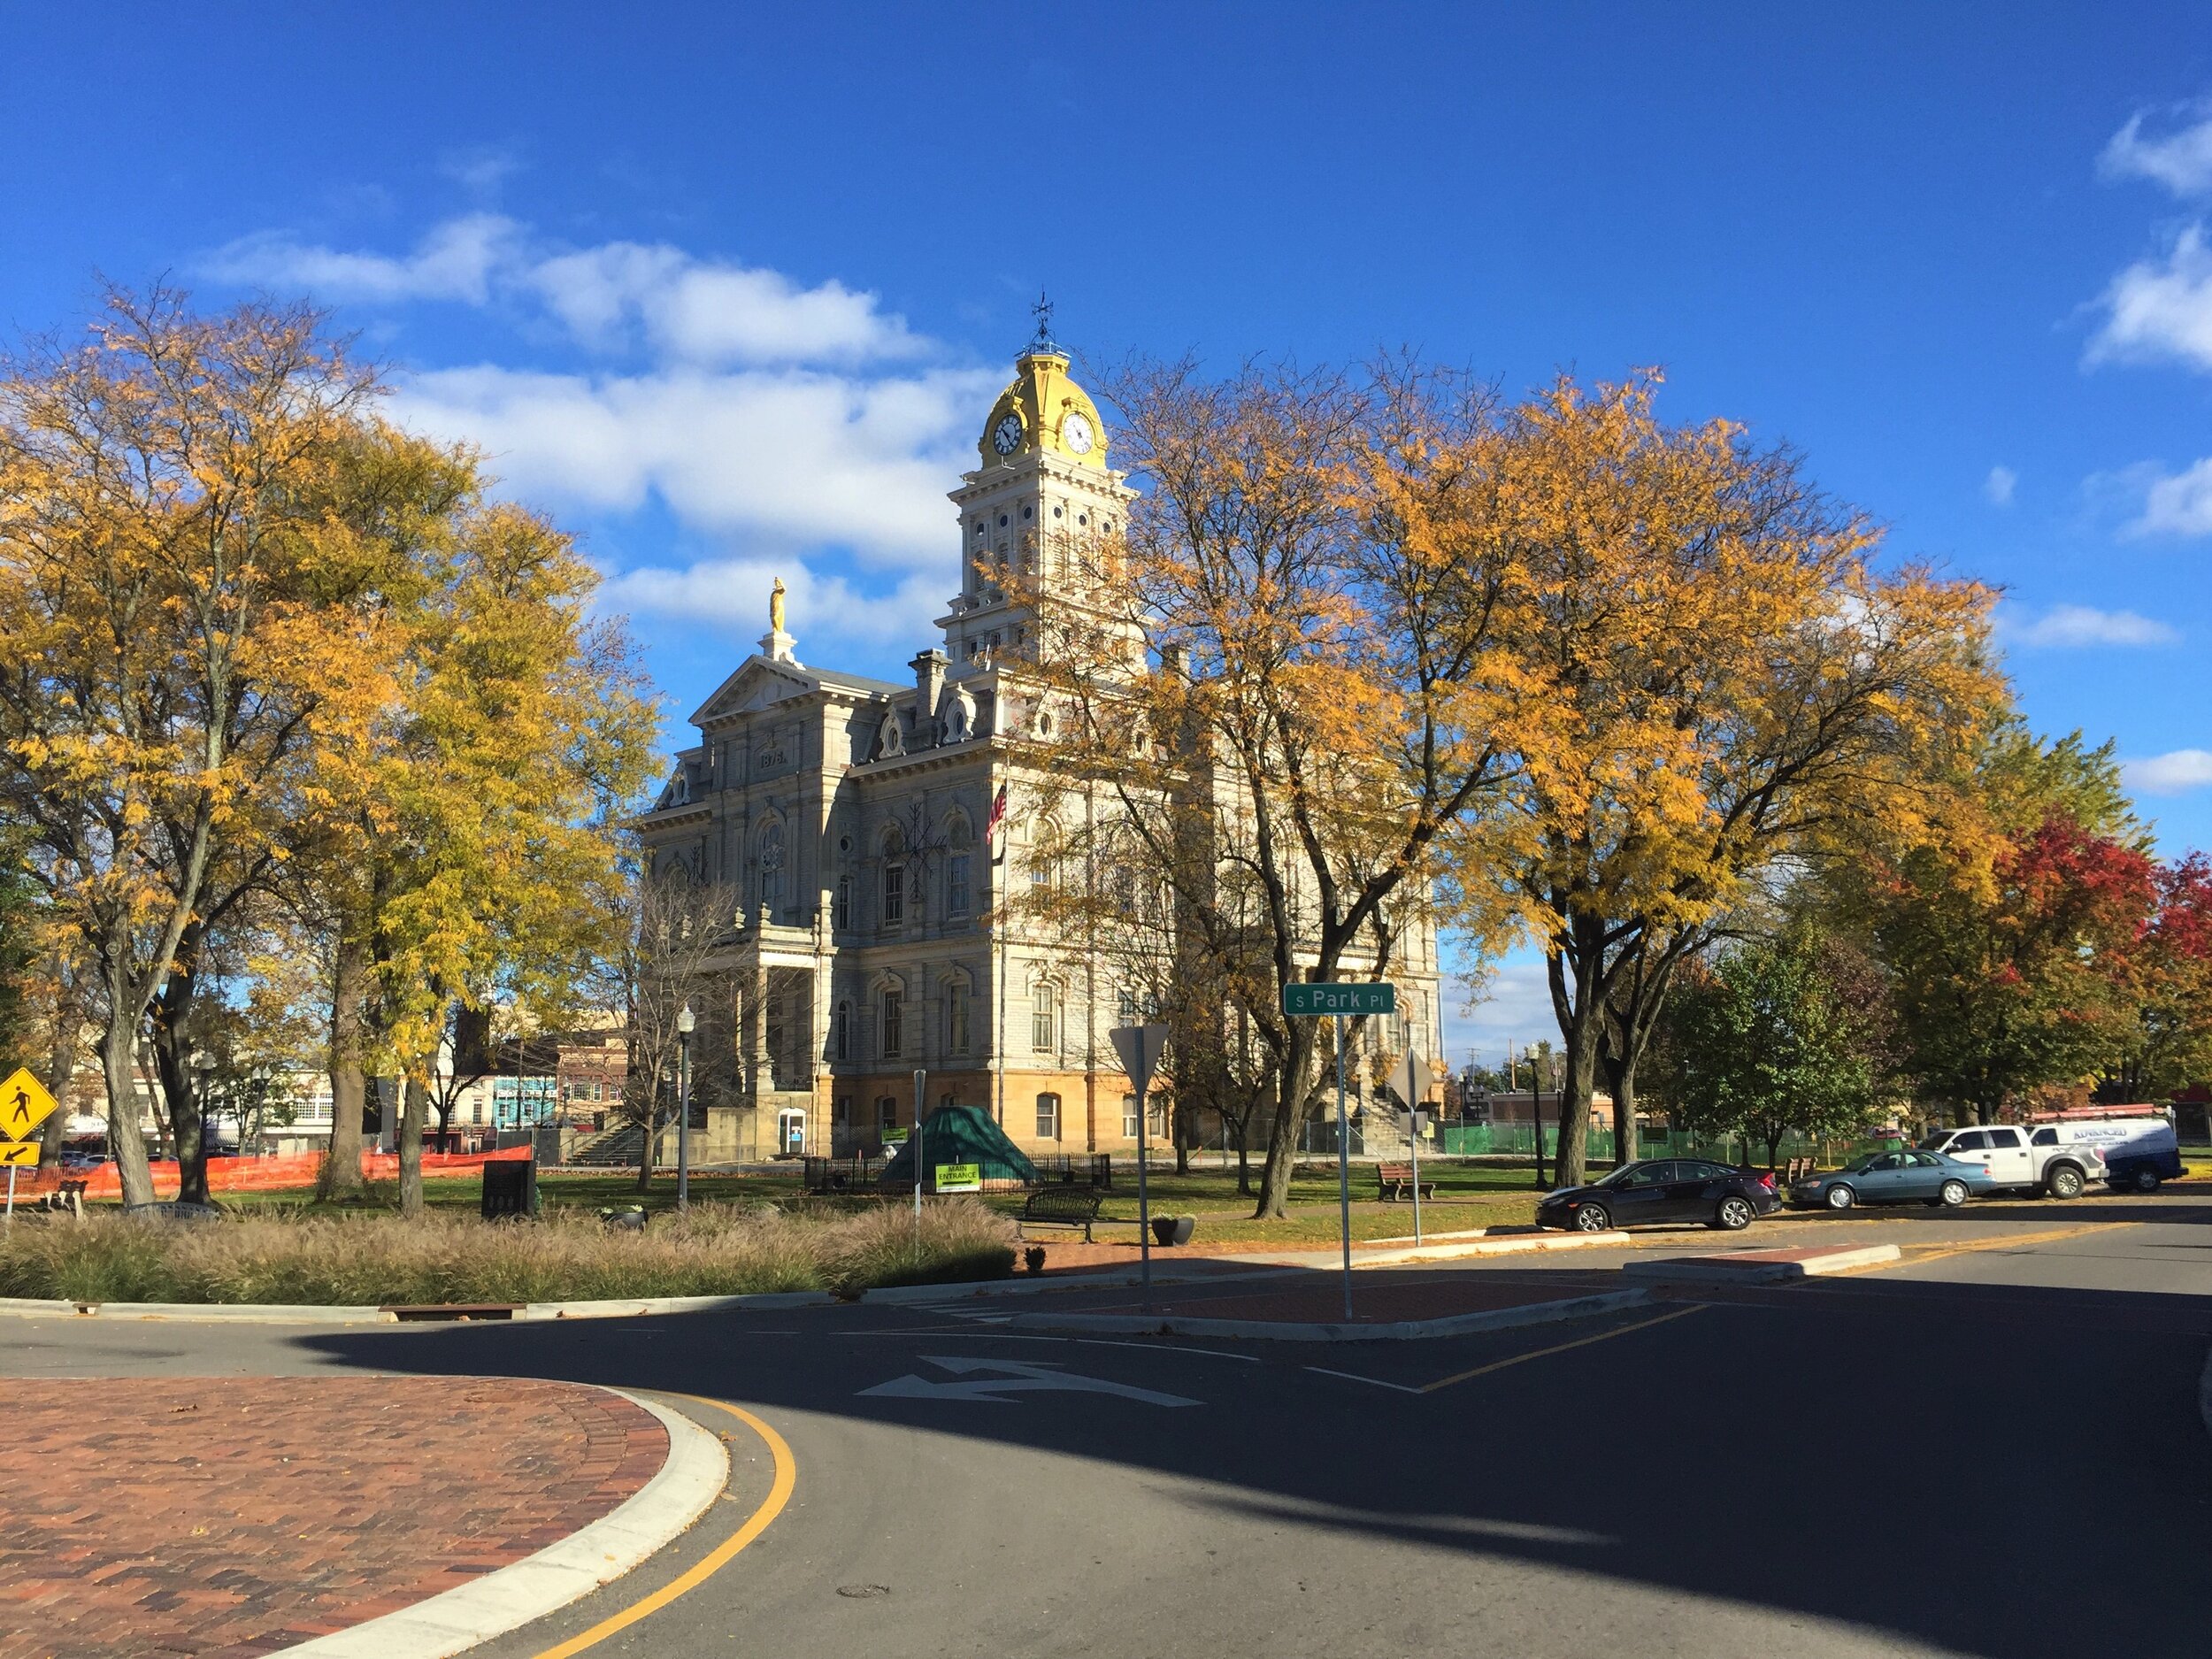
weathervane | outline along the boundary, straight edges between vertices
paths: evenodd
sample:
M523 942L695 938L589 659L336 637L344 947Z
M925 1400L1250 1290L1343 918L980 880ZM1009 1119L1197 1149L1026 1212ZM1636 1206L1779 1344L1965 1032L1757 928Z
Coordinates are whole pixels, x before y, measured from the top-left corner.
M1041 289L1039 299L1031 309L1037 320L1037 329L1032 349L1049 349L1053 344L1050 330L1053 305Z

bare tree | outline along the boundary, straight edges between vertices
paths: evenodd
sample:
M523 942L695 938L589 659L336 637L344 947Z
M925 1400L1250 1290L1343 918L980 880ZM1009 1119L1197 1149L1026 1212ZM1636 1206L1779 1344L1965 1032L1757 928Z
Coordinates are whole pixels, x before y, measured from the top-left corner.
M637 1181L640 1192L649 1189L658 1160L660 1138L677 1111L677 1077L682 1041L678 1018L689 1006L696 1021L694 1041L694 1104L710 1103L727 1087L722 1071L696 1064L706 1044L733 1041L733 1010L727 979L711 965L718 950L726 945L740 900L734 888L720 884L690 882L680 872L656 875L636 871L622 909L625 925L605 966L613 995L608 999L622 1009L628 1041L628 1069L618 1109L620 1116L643 1131Z

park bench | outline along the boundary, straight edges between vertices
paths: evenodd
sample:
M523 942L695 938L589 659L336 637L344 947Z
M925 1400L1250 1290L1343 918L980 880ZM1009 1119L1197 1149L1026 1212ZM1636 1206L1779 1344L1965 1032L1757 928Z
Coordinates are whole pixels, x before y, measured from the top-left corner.
M1081 1227L1087 1242L1090 1241L1103 1194L1094 1188L1057 1185L1034 1189L1026 1196L1019 1219L1019 1229L1034 1225Z
M85 1179L63 1179L56 1191L46 1195L42 1201L43 1207L50 1211L70 1213L81 1217L83 1212L83 1201L90 1182Z
M1794 1156L1786 1160L1786 1167L1780 1173L1782 1186L1786 1188L1793 1187L1800 1180L1809 1178L1814 1172L1815 1160L1809 1156Z
M1415 1185L1414 1166L1409 1163L1379 1163L1377 1171L1379 1196L1386 1200L1394 1202L1403 1197ZM1419 1195L1425 1198L1433 1196L1435 1184L1432 1179L1419 1182Z

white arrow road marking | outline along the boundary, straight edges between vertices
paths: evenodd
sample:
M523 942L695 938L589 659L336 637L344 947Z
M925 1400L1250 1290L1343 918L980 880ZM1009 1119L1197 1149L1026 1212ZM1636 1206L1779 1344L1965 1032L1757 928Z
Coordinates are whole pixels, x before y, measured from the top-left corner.
M910 1373L860 1392L861 1396L897 1397L942 1400L972 1400L1011 1404L1006 1394L1038 1390L1107 1394L1163 1407L1186 1407L1202 1404L1199 1401L1109 1380L1065 1372L1054 1366L989 1359L924 1356L924 1361L961 1376L980 1371L1002 1374L963 1382L938 1382Z

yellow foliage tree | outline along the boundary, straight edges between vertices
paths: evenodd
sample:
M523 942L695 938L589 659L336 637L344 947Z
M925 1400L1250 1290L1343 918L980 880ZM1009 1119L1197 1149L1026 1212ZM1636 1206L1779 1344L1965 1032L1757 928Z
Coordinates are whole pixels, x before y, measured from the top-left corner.
M1601 1050L1610 1044L1629 1076L1675 964L1709 936L1709 926L1785 855L1812 856L1850 825L1878 818L1905 833L1925 818L1947 759L2004 704L2005 686L1985 658L1988 590L1917 568L1882 569L1873 525L1819 495L1788 450L1757 450L1731 422L1671 428L1653 411L1656 375L1586 390L1566 379L1482 425L1445 464L1457 487L1425 501L1417 533L1465 575L1466 591L1450 601L1514 642L1513 660L1485 670L1516 706L1508 726L1517 752L1505 813L1458 841L1466 887L1501 878L1544 949L1565 1059L1557 1174L1563 1184L1583 1179L1588 1116Z
M316 498L374 385L303 310L253 304L215 318L196 315L173 290L113 292L85 341L34 342L0 366L0 635L9 643L0 693L6 807L36 838L33 862L58 922L80 941L96 983L111 1140L128 1202L152 1199L132 1064L138 1035L219 861L280 856L303 769L319 748L365 730L385 698L381 659L368 645L360 586L332 553Z

